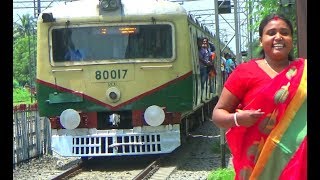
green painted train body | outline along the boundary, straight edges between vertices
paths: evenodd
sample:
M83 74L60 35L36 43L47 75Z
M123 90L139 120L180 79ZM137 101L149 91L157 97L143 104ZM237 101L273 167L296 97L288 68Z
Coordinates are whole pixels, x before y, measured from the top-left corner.
M52 149L63 156L79 156L84 157L157 154L169 153L181 145L181 139L187 134L189 128L202 121L210 113L214 100L218 93L209 91L211 83L216 82L215 87L220 86L219 72L216 81L210 79L202 92L200 86L200 80L197 39L201 37L208 37L213 44L219 43L209 31L190 16L183 7L176 3L158 0L82 0L63 3L47 9L39 15L37 31L38 35L37 74L37 97L40 116L46 117L50 119L52 130Z

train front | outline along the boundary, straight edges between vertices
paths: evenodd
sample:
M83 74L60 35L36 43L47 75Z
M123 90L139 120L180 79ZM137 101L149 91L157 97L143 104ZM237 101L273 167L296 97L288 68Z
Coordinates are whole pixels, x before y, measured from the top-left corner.
M52 150L63 156L79 156L83 157L106 156L137 155L170 153L180 145L180 123L182 113L192 109L192 73L190 69L191 65L186 62L178 61L176 48L182 44L177 45L175 37L176 28L173 22L167 20L172 18L172 12L177 13L177 22L185 11L175 4L148 0L140 0L136 1L128 0L81 0L62 4L42 12L39 17L37 31L38 35L37 76L37 97L40 116L49 118L52 130ZM186 60L186 52L180 58ZM155 14L160 11L162 15ZM182 27L181 32L185 33Z

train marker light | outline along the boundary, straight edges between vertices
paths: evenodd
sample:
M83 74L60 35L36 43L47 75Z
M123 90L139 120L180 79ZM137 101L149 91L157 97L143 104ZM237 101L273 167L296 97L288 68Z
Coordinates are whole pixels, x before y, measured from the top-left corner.
M55 21L55 17L54 19L52 13L44 13L43 12L42 17L44 23L49 22L54 22Z
M149 107L148 107L145 112L144 114L144 118L147 124L151 126L157 126L161 125L164 121L165 117L165 114L162 108L158 106L154 105L153 105Z
M99 0L99 5L101 9L101 10L108 11L112 11L116 10L120 8L121 2L120 0Z
M80 122L80 116L78 112L73 109L67 109L63 111L60 116L60 122L62 126L66 129L72 130L73 129L74 129L79 126Z

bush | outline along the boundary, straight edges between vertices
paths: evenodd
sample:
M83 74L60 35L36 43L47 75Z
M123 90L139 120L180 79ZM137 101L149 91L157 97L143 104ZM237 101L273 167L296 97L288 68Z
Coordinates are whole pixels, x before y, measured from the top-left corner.
M207 179L210 180L234 180L235 176L235 173L232 167L232 170L231 168L227 168L221 169L223 168L218 168L218 169L213 171L209 173Z
M14 104L19 103L28 103L26 104L30 103L31 99L30 96L30 92L27 90L23 88L19 87L20 88L14 88L13 91L13 102Z

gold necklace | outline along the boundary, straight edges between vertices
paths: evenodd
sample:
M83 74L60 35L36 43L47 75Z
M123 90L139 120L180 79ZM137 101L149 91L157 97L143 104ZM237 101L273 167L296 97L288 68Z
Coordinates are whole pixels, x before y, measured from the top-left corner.
M267 65L274 73L279 74L279 73L272 68L269 64L265 58L264 60ZM288 65L290 65L290 61L288 61Z

